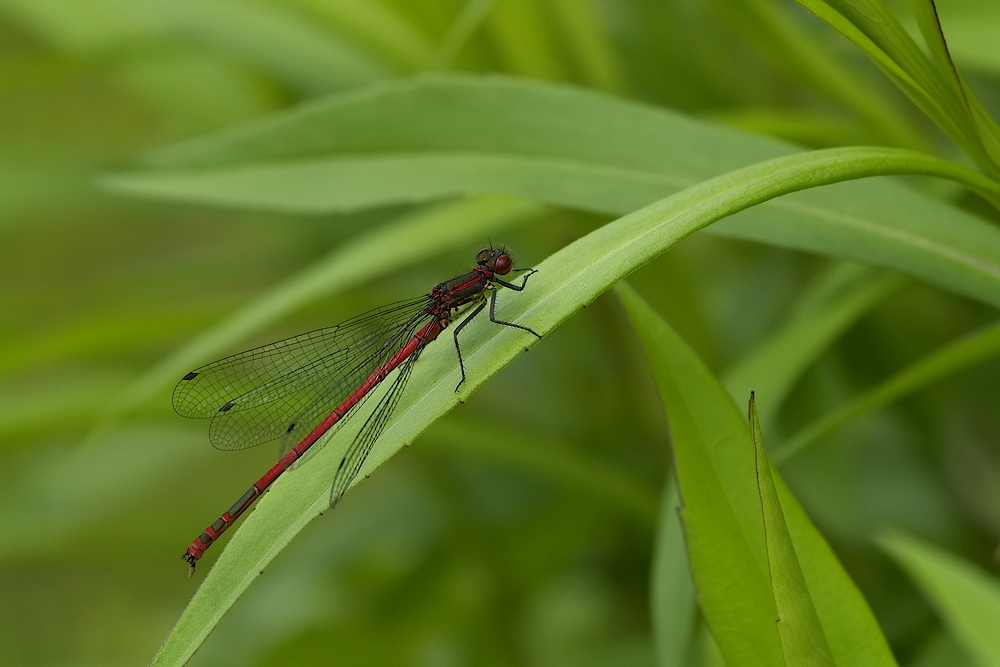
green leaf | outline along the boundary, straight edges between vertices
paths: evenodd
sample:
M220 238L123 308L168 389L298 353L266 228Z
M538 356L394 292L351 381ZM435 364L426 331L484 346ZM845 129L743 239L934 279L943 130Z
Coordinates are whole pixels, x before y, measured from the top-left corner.
M785 665L823 665L834 666L834 661L813 601L799 563L772 474L771 464L766 453L757 412L755 396L750 393L749 419L754 451L757 481L764 524L764 533L771 589L778 615L776 622Z
M932 5L918 8L918 20L931 51L939 62L935 64L923 52L881 0L797 0L805 7L843 34L857 46L908 96L988 174L996 178L1000 173L993 144L996 140L996 124L983 112L973 93L963 82L951 63ZM914 0L925 5L930 0Z
M884 532L878 539L878 543L910 576L937 610L953 636L969 655L982 667L1000 665L1000 634L996 632L1000 614L1000 582L977 567L947 552L899 532Z
M699 229L724 216L797 189L884 171L884 161L853 150L828 151L785 157L743 169L692 187L604 226L569 245L536 266L539 272L525 292L504 295L498 315L545 335L621 279ZM373 395L352 420L353 424L324 437L324 445L305 464L284 474L235 533L155 659L156 665L179 664L188 658L244 590L298 532L328 506L330 479L352 438L353 432L378 401ZM431 344L416 365L402 401L354 483L373 471L401 448L536 341L530 334L505 327L476 326L463 333L463 352L469 377L456 394L457 372L452 345ZM807 518L792 506L784 505L794 540L808 542L798 554L836 657L842 649L828 626L828 605L847 605L852 609L845 623L856 623L849 643L869 646L868 615L859 595L831 564L834 559L820 536L809 531ZM767 570L760 553L758 576ZM770 620L764 625L773 632L773 602ZM814 583L814 571L827 579ZM770 600L766 584L762 584L766 600Z
M994 323L947 344L916 361L870 390L817 420L793 436L776 450L774 457L779 463L787 460L862 414L888 404L957 372L973 367L1000 353L1000 323Z
M648 357L668 413L677 481L682 503L681 516L689 558L702 612L728 665L783 665L781 646L774 621L777 614L767 581L763 526L755 489L753 467L746 426L720 387L712 381L711 375L662 319L635 293L621 285L618 290Z
M953 89L953 95L959 100L970 117L975 130L978 134L978 139L994 166L1000 164L1000 128L983 106L959 72L952 58L942 27L937 8L933 0L911 0L924 41L942 76ZM996 171L986 168L987 173L996 175Z
M942 29L935 4L933 0L911 0L910 5L913 9L920 31L929 53L943 78L953 85L952 93L961 96L961 84L957 69L951 57Z
M702 612L727 663L746 666L783 664L782 641L775 627L777 612L768 574L768 556L751 438L747 425L723 388L681 338L633 291L620 287L620 292L648 355L668 413L674 450L675 469L683 505L681 517ZM786 486L776 477L777 492L806 586L814 601L819 620L837 665L895 665L888 647L864 599Z
M257 123L161 151L149 159L154 169L109 177L106 183L119 192L194 202L305 212L329 211L424 200L472 192L508 192L559 205L621 215L681 189L733 169L794 151L788 144L702 123L669 112L573 89L508 79L438 76L384 86L306 106ZM892 182L878 180L798 193L714 226L712 230L729 236L845 258L906 272L930 283L1000 306L1000 237L996 228L958 209ZM868 155L874 168L866 174L921 173L959 180L1000 201L997 184L957 166L916 153L890 149L858 148L854 155Z

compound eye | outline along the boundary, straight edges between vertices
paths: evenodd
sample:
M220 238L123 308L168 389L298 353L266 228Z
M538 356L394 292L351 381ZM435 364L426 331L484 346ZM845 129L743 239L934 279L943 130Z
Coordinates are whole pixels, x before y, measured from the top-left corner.
M496 258L493 263L493 272L500 275L506 275L512 269L513 261L510 256L504 253Z
M493 248L482 248L477 254L476 258L477 264L482 265L488 263L492 258L493 252Z

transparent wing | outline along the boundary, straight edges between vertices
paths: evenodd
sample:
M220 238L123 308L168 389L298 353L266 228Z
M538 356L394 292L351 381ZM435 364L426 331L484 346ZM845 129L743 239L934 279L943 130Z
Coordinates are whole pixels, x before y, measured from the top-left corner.
M330 506L334 506L344 494L352 481L358 473L385 427L396 407L404 390L415 362L423 348L417 350L400 366L397 376L388 390L353 440L339 466L331 485Z
M399 348L429 316L424 313L428 298L423 297L381 307L332 327L311 332L233 355L199 368L185 376L176 387L173 396L174 409L184 417L213 418L209 438L218 449L243 449L280 437L290 431L301 432L306 421L323 407L327 413Z
M413 337L417 329L428 321L428 316L421 310L406 324L397 328L393 336L386 337L384 345L371 356L359 362L356 369L343 374L297 413L292 421L286 424L282 434L282 449L286 451L309 433L330 414L332 409L341 403L363 383L375 370L381 366ZM337 425L341 425L355 413L371 394L369 392ZM406 366L422 350L423 345L418 350L399 366Z

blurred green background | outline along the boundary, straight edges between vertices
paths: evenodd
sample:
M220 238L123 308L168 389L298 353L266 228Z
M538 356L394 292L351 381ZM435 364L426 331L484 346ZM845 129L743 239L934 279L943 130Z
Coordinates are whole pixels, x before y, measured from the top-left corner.
M316 98L426 71L497 72L584 86L811 147L868 144L920 147L954 159L958 153L852 45L792 3L711 0L0 0L0 658L2 665L131 665L147 663L197 587L179 557L188 543L274 461L275 446L236 454L212 450L204 423L187 422L171 412L168 385L141 402L122 398L152 367L201 333L310 266L344 242L418 208L404 206L340 215L286 216L120 198L98 187L100 174L132 165L149 149L230 126ZM641 352L617 301L609 295L575 317L519 359L301 534L225 618L191 663L198 665L651 665L649 570L656 512L669 461L666 421ZM992 360L851 423L785 469L790 482L863 590L903 664L962 664L964 659L905 576L869 543L873 529L886 524L901 527L987 566L1000 531L999 365ZM630 279L717 371L725 371L778 327L807 287L827 277L829 259L698 234ZM910 281L900 284L856 320L800 381L773 428L785 435L950 340L993 319L989 308ZM484 240L304 307L228 351L333 323L383 302L410 297L465 269ZM995 118L1000 101L1000 6L991 0L942 0L938 4L953 56ZM599 216L550 209L502 235L520 265L529 266L606 221ZM874 90L863 99L807 72L776 45L767 16L789 22L807 46ZM910 184L995 221L997 212L950 186L915 180Z

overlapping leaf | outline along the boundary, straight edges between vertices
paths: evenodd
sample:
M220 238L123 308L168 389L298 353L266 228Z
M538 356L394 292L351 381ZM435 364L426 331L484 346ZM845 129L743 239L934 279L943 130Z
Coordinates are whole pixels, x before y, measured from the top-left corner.
M783 665L895 665L894 659L870 609L818 531L776 474L772 483L770 465L761 449L756 456L749 428L725 390L680 337L634 291L620 290L655 373L670 421L675 467L683 506L682 518L690 562L702 612L727 663L744 667Z
M384 86L307 105L263 121L161 151L148 159L149 169L110 177L106 183L120 192L198 203L305 212L344 210L482 192L506 192L564 206L621 215L708 178L751 163L793 153L795 148L781 142L691 120L678 114L578 90L510 79L434 76ZM992 227L967 213L892 182L878 179L797 193L712 226L715 232L790 248L843 257L906 272L928 282L999 306L1000 242ZM882 152L884 173L922 173L960 180L992 197L999 191L997 183L951 164L912 152Z

